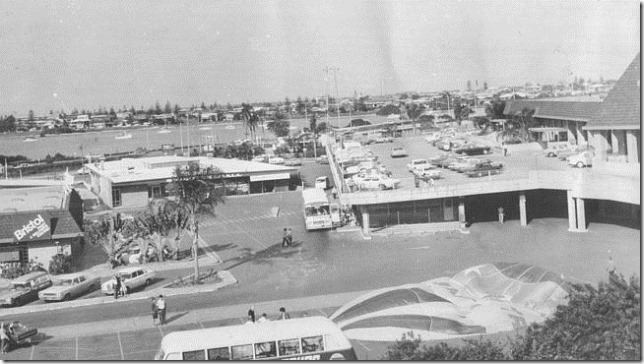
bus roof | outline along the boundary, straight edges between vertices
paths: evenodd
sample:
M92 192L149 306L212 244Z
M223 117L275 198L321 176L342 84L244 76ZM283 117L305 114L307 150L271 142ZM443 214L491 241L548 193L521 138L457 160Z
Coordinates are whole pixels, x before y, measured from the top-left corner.
M331 320L321 316L312 316L303 318L273 321L252 324L248 323L234 326L226 326L197 330L179 331L167 334L162 338L161 347L165 353L181 352L255 343L321 335L333 334L337 336L333 341L338 342L345 341L347 346L351 345L342 332Z
M305 205L314 204L328 204L329 200L324 190L316 188L306 189L302 191L303 200Z

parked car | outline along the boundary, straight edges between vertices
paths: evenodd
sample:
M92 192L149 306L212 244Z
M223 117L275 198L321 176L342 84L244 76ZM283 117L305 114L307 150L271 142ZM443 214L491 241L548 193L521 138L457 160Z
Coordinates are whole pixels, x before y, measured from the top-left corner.
M483 162L482 160L469 157L470 156L459 156L461 157L456 157L454 161L447 166L448 169L456 171L460 171L461 169L477 163Z
M137 267L130 268L121 269L117 274L121 277L122 282L127 288L128 292L138 288L150 285L156 276L156 272L147 268ZM108 281L103 283L101 286L101 291L108 296L114 293L115 280L113 278Z
M19 306L38 299L38 292L51 286L52 282L48 273L44 271L35 271L14 279L11 283L11 288L5 290L0 293L0 305L5 306Z
M379 189L383 190L390 189L394 189L398 187L400 183L400 180L380 175L371 175L362 177L356 179L357 186L361 189Z
M560 155L560 153L565 152L573 152L577 150L577 146L568 144L557 144L549 147L544 150L544 155L548 157L556 157Z
M440 156L432 158L429 159L430 164L431 164L435 166L443 168L447 168L449 164L454 163L452 162L456 161L456 157L452 155L448 154L444 154Z
M316 162L319 164L329 164L329 161L327 156L325 155L323 155L316 158Z
M388 137L382 136L372 140L376 143L391 143L395 140L394 139L393 137Z
M277 165L279 164L283 165L285 162L284 158L280 157L276 157L270 156L268 158L268 162L269 164L273 164Z
M410 163L406 164L409 171L413 173L414 171L415 170L421 168L425 166L430 165L429 161L426 159L412 159Z
M572 166L575 166L581 168L589 166L592 166L592 159L594 158L594 154L591 150L587 150L578 154L571 156L567 158L567 163Z
M326 176L320 176L322 177L317 177L315 181L315 188L326 190L327 189L330 187L330 182L328 177Z
M499 174L503 167L503 165L499 163L485 162L483 163L477 163L474 168L470 169L466 173L470 177L480 177Z
M454 150L453 151L458 154L475 155L487 154L490 153L491 148L488 146L479 145L473 144L468 144Z
M77 297L85 293L94 291L100 287L100 277L88 277L81 273L76 273L69 275L56 277L52 286L38 293L39 298L44 301L67 301Z
M300 159L286 159L284 163L285 166L302 166L302 160Z
M420 178L429 178L436 179L441 178L441 171L436 169L437 168L431 165L425 165L423 166L418 168L413 171L414 175L415 175Z
M402 147L394 147L391 152L391 157L394 158L404 157L408 156L408 154L406 150Z
M260 155L253 157L252 161L255 162L266 162L266 155Z

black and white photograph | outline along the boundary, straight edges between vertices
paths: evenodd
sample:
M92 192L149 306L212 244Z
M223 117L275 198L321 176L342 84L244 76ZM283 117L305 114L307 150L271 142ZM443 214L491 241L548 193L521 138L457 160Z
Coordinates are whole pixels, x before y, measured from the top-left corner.
M641 361L641 24L642 4L633 0L139 0L24 0L3 0L0 4L0 361L307 360L396 361Z

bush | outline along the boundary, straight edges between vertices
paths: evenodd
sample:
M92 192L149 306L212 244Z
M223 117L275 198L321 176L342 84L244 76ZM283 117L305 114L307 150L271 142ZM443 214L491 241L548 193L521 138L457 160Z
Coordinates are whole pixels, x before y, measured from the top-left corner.
M72 256L65 254L58 254L53 256L49 266L49 273L53 275L64 274L72 272Z

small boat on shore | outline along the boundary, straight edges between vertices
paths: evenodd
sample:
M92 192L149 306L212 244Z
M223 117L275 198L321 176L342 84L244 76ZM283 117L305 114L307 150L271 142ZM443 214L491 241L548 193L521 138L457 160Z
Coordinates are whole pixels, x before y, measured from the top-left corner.
M210 127L200 127L199 130L203 131L207 131L213 129Z
M27 137L22 141L25 142L33 142L38 141L38 138L32 137Z
M225 127L225 129L229 130L233 130L236 128L232 125L229 125Z
M132 134L123 132L125 133L121 133L114 138L117 140L132 139Z
M163 129L158 131L157 133L160 134L166 134L171 133L171 130L164 128Z

